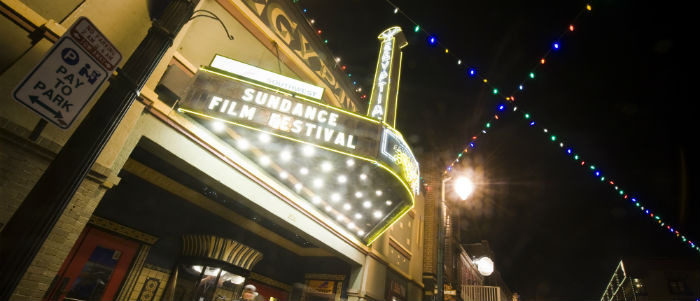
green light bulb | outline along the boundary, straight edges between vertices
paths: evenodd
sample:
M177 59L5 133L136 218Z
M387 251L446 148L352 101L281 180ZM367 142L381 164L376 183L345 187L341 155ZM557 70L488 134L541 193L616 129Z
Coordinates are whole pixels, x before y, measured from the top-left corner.
M490 128L491 124L489 123L488 122L485 126L486 128Z
M595 170L595 166L593 165L591 165L590 168L591 170Z
M557 136L553 135L550 137L551 141L556 141L556 137Z
M493 94L498 94L498 89L493 89Z
M529 75L530 78L533 79L535 78L535 76L534 72L531 72Z
M575 160L578 160L579 158L578 154L577 156L576 154L574 157Z
M414 32L419 32L420 28L419 24L418 26L417 24L414 28Z
M529 119L530 118L530 114L527 113L523 116L527 119Z

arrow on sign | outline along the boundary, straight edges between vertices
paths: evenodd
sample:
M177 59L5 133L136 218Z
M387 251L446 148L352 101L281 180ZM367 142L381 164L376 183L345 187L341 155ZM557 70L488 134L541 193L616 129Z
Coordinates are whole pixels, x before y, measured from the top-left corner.
M45 109L51 113L55 116L55 118L59 119L63 117L60 111L55 111L39 100L37 96L30 95L29 97L31 101L31 103L37 103Z

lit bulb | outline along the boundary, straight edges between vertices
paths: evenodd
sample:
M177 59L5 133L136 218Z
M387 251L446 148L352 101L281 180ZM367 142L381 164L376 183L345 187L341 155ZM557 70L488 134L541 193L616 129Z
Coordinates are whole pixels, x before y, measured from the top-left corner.
M355 228L355 224L351 222L350 223L349 222L347 226L349 229L353 229Z
M355 165L355 161L353 159L349 159L346 161L346 165L349 167L351 167Z
M324 208L326 212L330 212L332 209L332 207L331 206L327 206Z
M395 13L393 14L397 14L399 10L398 7L396 7L393 12Z
M364 201L363 203L363 207L366 208L370 208L371 206L371 202L369 201Z
M271 163L271 159L267 156L262 156L260 159L260 163L262 166L266 166L270 164Z
M352 208L350 204L349 203L345 203L343 206L343 209L346 210L350 210Z
M338 202L341 198L340 194L336 193L335 193L331 195L331 200L334 202Z
M226 127L224 123L220 121L213 121L211 124L212 127L215 132L223 132L225 128Z
M354 215L355 219L360 219L362 218L362 214L358 213L357 213Z
M361 230L359 230L358 229L357 234L361 236L365 234L365 232Z
M317 196L315 196L312 198L312 202L315 204L317 204L321 203L321 198Z
M243 139L238 139L236 143L238 148L242 150L247 150L250 146L249 142L247 140Z
M378 196L381 196L383 194L381 190L378 190L374 193Z
M301 191L303 187L301 183L298 183L294 185L295 189L297 192Z
M313 146L309 145L305 145L303 148L303 154L308 157L312 156L315 152L315 150Z
M271 136L265 133L261 133L258 138L260 139L258 140L264 143L267 143L271 141Z
M282 161L286 161L285 162L290 160L292 156L290 151L285 150L280 153L280 157Z
M288 177L288 173L284 171L283 171L279 173L279 177L282 179L286 179Z
M361 180L365 180L367 179L367 175L363 173L364 174L360 174L360 178Z
M324 172L328 172L332 170L333 168L332 164L330 162L326 161L321 164L321 167Z
M337 179L339 183L346 183L347 181L347 177L344 175L339 175Z
M375 211L373 214L374 218L378 218L382 217L382 212L380 211Z
M313 183L314 187L319 188L321 188L323 185L323 180L318 178L313 181Z
M357 198L361 198L363 196L362 192L359 192L359 191L355 193L355 195Z
M307 175L309 172L308 168L304 167L303 166L300 170L300 173L303 175Z
M392 205L392 201L390 200L388 200L384 203L388 206Z

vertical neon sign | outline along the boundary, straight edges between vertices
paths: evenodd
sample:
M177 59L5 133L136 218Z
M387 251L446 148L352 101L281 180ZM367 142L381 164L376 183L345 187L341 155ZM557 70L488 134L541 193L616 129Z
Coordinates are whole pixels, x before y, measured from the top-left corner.
M395 121L400 73L402 53L400 49L408 45L400 27L394 26L383 31L377 38L381 40L379 56L375 72L373 86L368 109L368 116L374 119L387 123L393 127L395 125Z

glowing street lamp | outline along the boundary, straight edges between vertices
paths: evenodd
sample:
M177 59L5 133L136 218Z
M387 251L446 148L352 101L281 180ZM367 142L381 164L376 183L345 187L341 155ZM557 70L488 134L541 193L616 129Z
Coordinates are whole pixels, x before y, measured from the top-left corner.
M438 208L438 214L440 221L438 224L438 238L437 271L437 281L438 291L436 300L444 301L444 255L445 233L445 219L443 211L443 207L445 203L445 190L446 183L453 179L450 177L442 179L441 194L441 202ZM473 191L475 186L471 180L465 177L461 176L453 180L453 188L458 195L462 200L466 200Z

